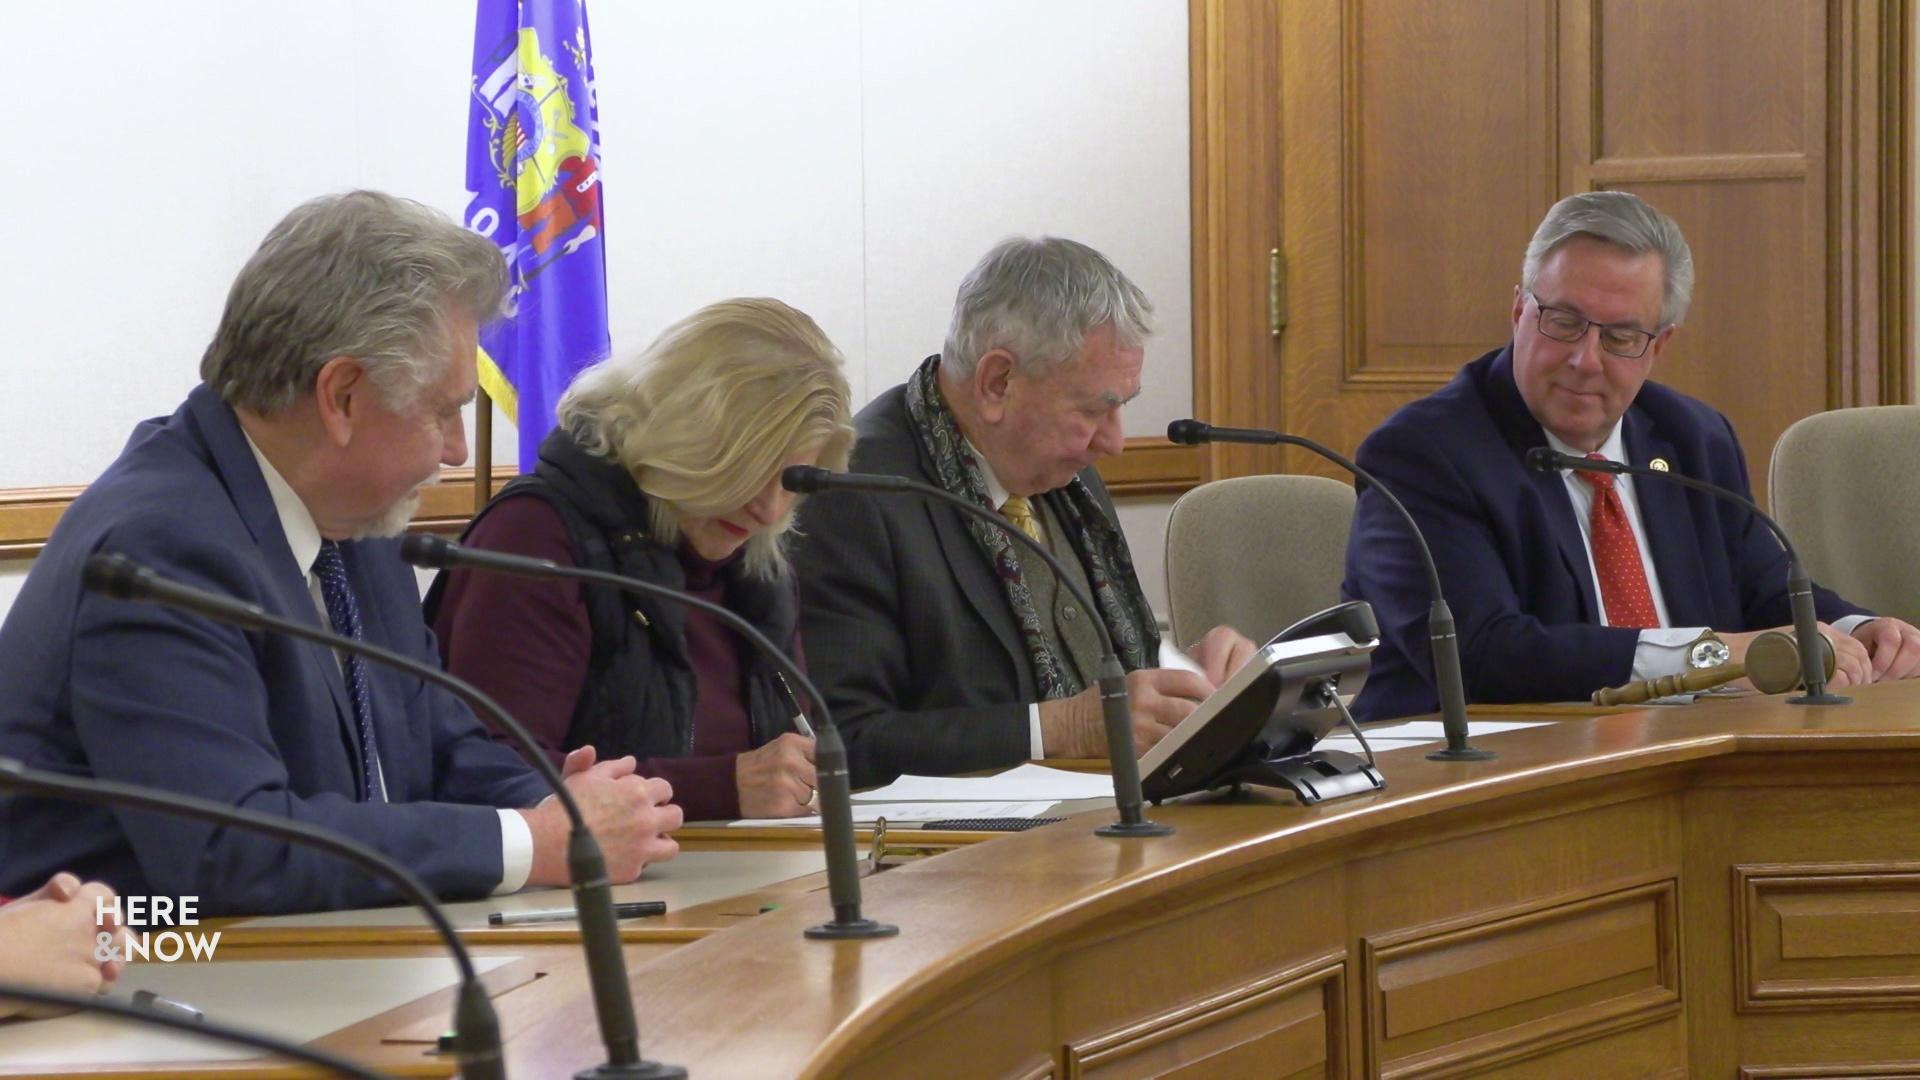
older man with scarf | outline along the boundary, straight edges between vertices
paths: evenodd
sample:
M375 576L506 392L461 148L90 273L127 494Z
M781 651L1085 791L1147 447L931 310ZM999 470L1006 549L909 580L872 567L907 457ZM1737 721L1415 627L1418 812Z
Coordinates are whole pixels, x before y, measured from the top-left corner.
M812 668L847 739L855 784L879 783L902 773L943 774L999 767L1039 757L1105 757L1106 749L1095 679L1102 645L1091 619L1102 620L1129 675L1135 753L1145 752L1254 652L1252 643L1227 627L1215 629L1193 648L1204 675L1157 667L1156 623L1094 462L1123 449L1119 410L1138 393L1152 305L1100 252L1070 240L1014 238L992 249L962 281L944 351L925 360L906 383L884 392L859 413L852 471L909 476L996 511L1050 548L1097 606L1087 613L1041 559L993 528L946 505L910 498L848 493L813 499L802 509L796 558L802 589L801 626Z

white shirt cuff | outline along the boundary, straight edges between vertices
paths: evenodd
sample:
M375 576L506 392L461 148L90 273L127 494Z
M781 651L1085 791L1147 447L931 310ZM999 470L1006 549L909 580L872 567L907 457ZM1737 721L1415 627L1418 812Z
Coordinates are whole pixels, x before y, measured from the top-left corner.
M1030 758L1036 760L1046 757L1040 718L1040 707L1038 703L1030 704L1029 719L1030 743Z
M1641 630L1634 657L1633 678L1637 682L1686 672L1686 646L1698 639L1707 628L1658 628ZM1835 620L1830 624L1841 633L1851 635L1855 629L1878 616L1868 615L1848 615Z
M500 895L515 892L524 887L530 876L533 860L533 840L530 828L521 813L514 809L499 809L502 852L502 879L492 895Z
M1686 656L1687 647L1708 630L1704 627L1644 628L1640 633L1634 656L1632 675L1633 681L1641 681L1684 673L1687 669Z

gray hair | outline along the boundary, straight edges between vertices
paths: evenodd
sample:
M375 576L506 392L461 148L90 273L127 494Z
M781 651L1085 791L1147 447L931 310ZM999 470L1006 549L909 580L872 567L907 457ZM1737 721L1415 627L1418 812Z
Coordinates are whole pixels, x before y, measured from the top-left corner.
M969 271L960 284L940 364L959 377L970 374L983 354L999 347L1012 353L1020 370L1031 375L1076 357L1087 333L1110 323L1121 346L1137 348L1152 331L1153 308L1144 293L1099 252L1075 241L1053 237L1015 237L1000 242Z
M1590 236L1636 254L1653 253L1661 256L1664 267L1664 289L1660 328L1680 325L1689 306L1694 280L1694 267L1689 247L1678 225L1665 214L1631 193L1617 191L1592 191L1569 196L1555 204L1540 223L1526 250L1522 271L1522 285L1531 291L1541 265L1558 247L1578 236Z
M446 372L447 317L456 309L483 325L499 314L506 287L506 265L499 247L420 203L369 190L316 198L296 208L271 230L234 281L217 331L202 358L200 377L231 405L268 415L283 411L311 391L321 366L336 356L360 359L388 407L403 408Z

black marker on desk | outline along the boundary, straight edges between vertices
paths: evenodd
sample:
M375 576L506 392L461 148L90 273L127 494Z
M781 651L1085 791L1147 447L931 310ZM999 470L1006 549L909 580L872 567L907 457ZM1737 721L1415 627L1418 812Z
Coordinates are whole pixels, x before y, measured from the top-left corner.
M510 926L541 923L572 921L578 918L577 909L569 908L512 912L493 912L488 915L488 924L494 926ZM664 915L668 909L665 901L636 901L613 904L614 914L617 919L625 919Z

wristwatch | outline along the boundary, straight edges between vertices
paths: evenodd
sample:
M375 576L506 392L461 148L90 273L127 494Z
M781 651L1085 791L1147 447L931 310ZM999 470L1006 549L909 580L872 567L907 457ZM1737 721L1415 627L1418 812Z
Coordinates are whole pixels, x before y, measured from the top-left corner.
M1707 629L1700 636L1687 646L1686 660L1690 670L1701 671L1716 669L1728 663L1731 658L1731 648L1711 630Z

